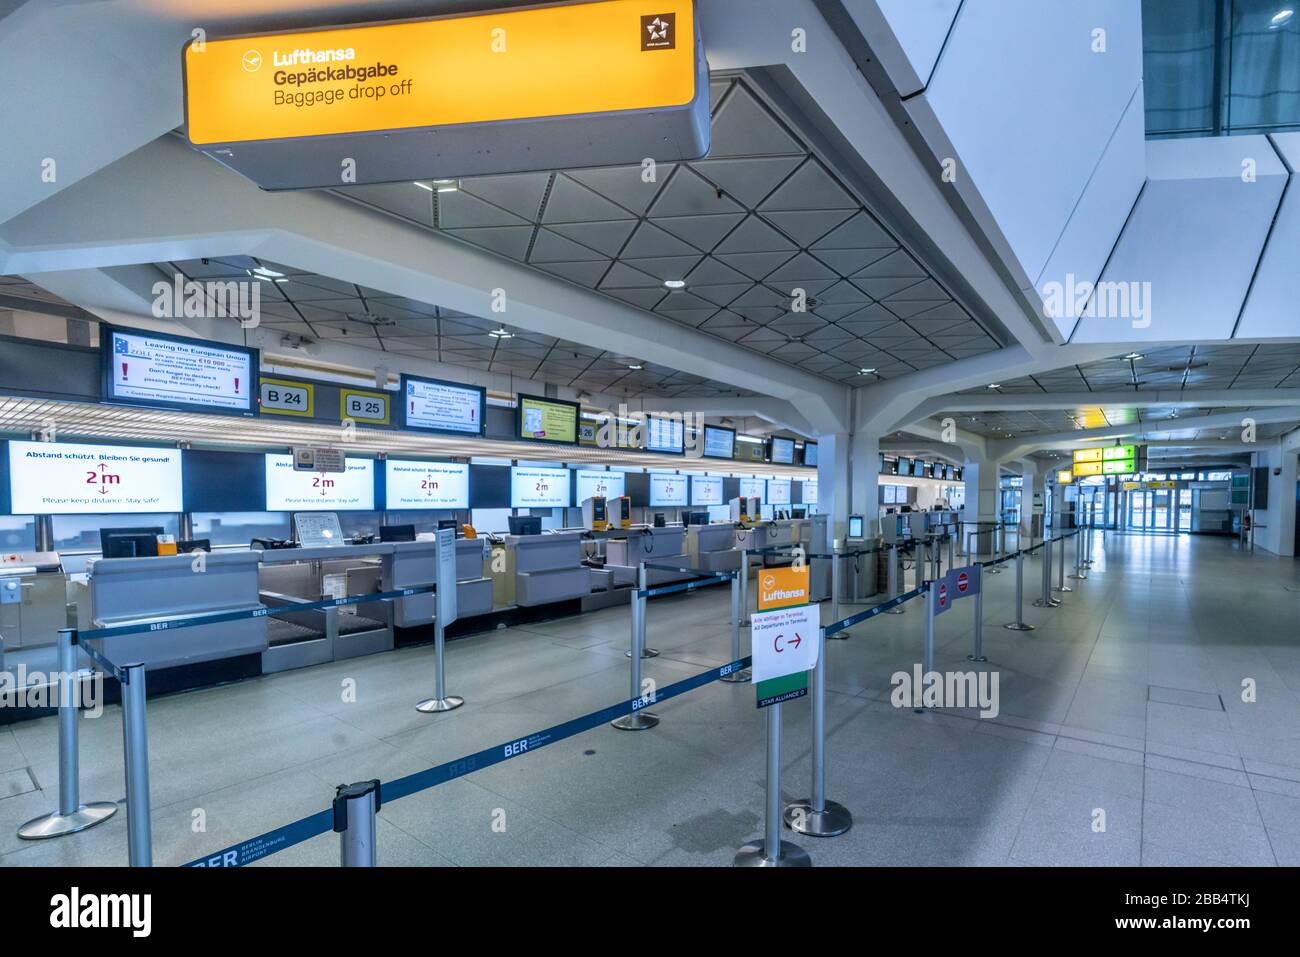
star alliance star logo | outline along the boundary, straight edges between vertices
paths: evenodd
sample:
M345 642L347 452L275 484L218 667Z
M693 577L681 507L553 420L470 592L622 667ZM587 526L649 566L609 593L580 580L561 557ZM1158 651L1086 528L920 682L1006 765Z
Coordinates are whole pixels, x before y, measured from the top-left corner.
M666 14L642 16L641 21L642 29L641 50L675 49L675 13L664 13Z

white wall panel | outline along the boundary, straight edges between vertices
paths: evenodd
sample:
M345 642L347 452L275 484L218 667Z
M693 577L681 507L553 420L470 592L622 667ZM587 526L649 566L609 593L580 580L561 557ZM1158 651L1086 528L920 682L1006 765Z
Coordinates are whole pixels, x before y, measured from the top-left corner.
M962 0L843 0L843 5L865 37L901 96L910 96L925 87L934 68Z
M947 142L958 165L956 186L977 218L987 214L986 231L994 239L1023 289L1041 275L1138 90L1142 68L1141 5L1130 0L968 0L962 6L926 91L908 102L909 112L937 151ZM1104 31L1105 52L1094 52L1097 30ZM1127 125L1120 131L1131 140L1141 131Z
M1300 337L1300 250L1300 188L1293 183L1285 195L1235 335L1241 338ZM1272 140L1291 170L1300 169L1300 132L1275 134Z
M1147 145L1149 179L1144 192L1104 274L1103 282L1149 284L1149 325L1143 327L1124 317L1081 318L1073 342L1199 341L1230 338L1288 175L1265 136L1228 137L1150 141ZM1255 161L1256 181L1246 182L1242 174L1245 161Z

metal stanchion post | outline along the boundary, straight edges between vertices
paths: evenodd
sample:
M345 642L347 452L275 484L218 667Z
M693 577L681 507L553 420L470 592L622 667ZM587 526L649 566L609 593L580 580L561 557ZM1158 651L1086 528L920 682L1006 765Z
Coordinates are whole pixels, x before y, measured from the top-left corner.
M641 639L641 658L655 658L661 653L657 650L646 646L646 624L648 599L640 595L648 589L648 571L644 562L640 562L638 570L638 594L634 595L637 612L632 619L640 631ZM624 653L626 657L631 657L632 649Z
M993 550L992 559L996 559L1005 553L1005 523L999 522L994 523L993 538ZM984 570L989 574L1000 574L1002 570L1001 566L994 565Z
M954 533L950 532L946 535L948 548L948 563L950 569L956 567L956 538Z
M85 830L111 817L118 810L114 802L81 803L79 797L79 759L78 728L80 716L80 672L77 667L77 652L74 629L59 629L58 646L59 798L58 810L23 824L18 831L18 837L25 840L47 839Z
M915 568L915 587L921 587L926 579L927 570L926 566L928 561L926 545L924 541L918 539L915 543L915 556L914 560Z
M925 677L933 671L933 665L935 634L935 617L934 596L930 591L937 586L938 582L931 582L923 594L926 607L926 615L923 660L922 688L914 690L914 706L917 713L923 712L924 708L921 704Z
M340 865L344 867L376 867L376 815L381 806L381 782L377 779L338 786L333 804L334 822L333 830L340 835Z
M750 626L749 600L748 595L749 571L748 548L742 548L741 553L740 573L741 577L741 603L742 611L741 626Z
M734 859L734 867L809 867L812 862L807 852L794 843L781 840L780 767L781 741L781 703L769 705L767 719L766 786L765 797L765 839L749 843L742 847Z
M832 596L831 623L835 623L841 620L840 612L841 566L841 556L832 550ZM847 640L851 635L847 630L839 633L834 637L840 640Z
M812 760L811 797L791 804L785 810L783 822L795 832L817 837L833 837L845 832L852 827L852 814L842 805L825 797L825 705L826 661L825 628L818 631L819 649L818 663L811 674Z
M1023 622L1023 595L1024 550L1019 550L1016 555L1016 621L1004 625L1005 629L1016 631L1034 631L1034 626Z
M1084 528L1078 528L1075 533L1075 549L1076 553L1075 572L1068 577L1077 580L1086 580L1087 578L1084 561L1083 545L1084 539Z
M152 867L152 848L145 667L141 662L123 666L121 680L129 861L131 867Z
M1051 539L1045 535L1041 546L1043 553L1042 576L1042 596L1033 603L1036 607L1053 608L1060 606L1060 601L1051 596L1051 576L1052 572Z
M464 698L445 694L445 627L440 617L435 617L435 697L418 702L416 710L422 713L439 713L454 710L464 704Z
M621 730L645 730L655 727L659 722L659 717L641 709L646 703L643 699L641 661L646 656L642 653L645 635L644 629L645 599L641 597L641 589L635 589L632 594L631 633L631 648L628 654L631 660L631 698L635 704L633 712L612 721L610 725ZM641 567L641 582L645 582L644 563Z
M1054 590L1059 593L1072 592L1072 588L1065 584L1065 536L1064 531L1058 540L1059 547L1058 556L1054 560L1057 564L1056 570L1057 580L1057 584Z
M739 574L731 576L731 660L735 661L741 659L740 626L741 610L740 587ZM751 671L747 669L742 669L723 676L720 680L727 683L748 683L751 678Z
M901 553L897 544L886 545L887 557L887 579L888 597L891 601L898 596L898 588L899 566L901 562ZM899 605L884 612L888 614L900 615L904 613L903 607Z
M974 620L973 653L967 656L969 660L976 662L984 662L988 660L982 653L983 590L982 574L983 569L978 569L977 573L981 578L978 589L974 597Z

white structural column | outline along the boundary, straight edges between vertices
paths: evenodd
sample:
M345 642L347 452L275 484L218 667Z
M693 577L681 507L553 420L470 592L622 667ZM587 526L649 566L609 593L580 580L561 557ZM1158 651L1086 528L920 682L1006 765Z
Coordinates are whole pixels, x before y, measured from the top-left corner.
M1255 453L1252 458L1254 465L1268 469L1268 508L1255 510L1254 517L1255 524L1254 541L1256 548L1280 556L1296 556L1296 526L1298 466L1297 449L1300 445L1300 433L1294 433Z
M964 521L969 525L981 522L979 535L965 534L963 538L970 539L970 547L981 553L991 552L993 541L992 529L983 524L997 521L999 510L999 467L997 462L988 460L967 460L962 467L965 491Z
M879 439L877 435L860 431L854 434L851 455L852 495L852 513L863 515L867 523L867 534L872 534L871 523L877 519L879 512Z
M821 434L818 438L818 494L817 513L829 516L831 538L840 539L844 537L851 504L851 491L849 475L849 464L852 441L849 433Z

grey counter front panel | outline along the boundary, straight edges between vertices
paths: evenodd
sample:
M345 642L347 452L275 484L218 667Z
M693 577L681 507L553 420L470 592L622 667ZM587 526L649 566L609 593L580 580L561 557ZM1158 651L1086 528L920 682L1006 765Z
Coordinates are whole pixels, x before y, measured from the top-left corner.
M92 628L159 622L178 617L261 608L258 589L259 553L251 551L223 551L206 555L202 566L196 566L192 555L93 560L89 565ZM258 618L110 638L103 642L103 652L118 665L141 661L152 669L262 652L267 648L266 619Z

